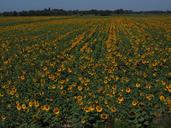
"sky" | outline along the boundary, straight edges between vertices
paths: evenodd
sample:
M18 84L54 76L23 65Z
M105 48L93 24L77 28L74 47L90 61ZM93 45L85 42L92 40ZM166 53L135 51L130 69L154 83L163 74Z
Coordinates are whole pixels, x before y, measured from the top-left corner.
M121 9L126 9L138 11L147 10L171 10L171 0L0 0L0 10L1 12L6 11L12 11L17 10L15 11L30 10L40 10L46 8L64 9L67 10L77 10L75 9L82 10L97 9L101 9L105 10L106 9L113 10L123 8Z

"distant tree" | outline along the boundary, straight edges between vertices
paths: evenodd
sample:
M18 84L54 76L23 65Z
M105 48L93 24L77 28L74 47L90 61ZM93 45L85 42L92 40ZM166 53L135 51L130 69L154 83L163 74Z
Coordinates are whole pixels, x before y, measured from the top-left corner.
M1 16L60 16L77 15L82 15L80 16L87 15L104 16L108 16L116 14L120 15L125 14L171 14L171 11L167 10L168 11L136 11L120 9L114 10L98 10L94 9L88 10L66 10L68 11L61 9L56 9L46 8L43 10L37 10L21 11L20 12L14 11L4 12L0 13Z

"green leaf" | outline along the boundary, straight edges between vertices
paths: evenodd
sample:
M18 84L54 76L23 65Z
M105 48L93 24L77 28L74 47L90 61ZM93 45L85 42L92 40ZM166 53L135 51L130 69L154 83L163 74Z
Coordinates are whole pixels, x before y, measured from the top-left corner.
M149 121L145 121L144 124L144 125L148 126L149 125Z
M140 124L136 124L136 127L139 128L143 125Z
M143 122L144 120L143 116L142 118L141 116L138 120L139 122Z

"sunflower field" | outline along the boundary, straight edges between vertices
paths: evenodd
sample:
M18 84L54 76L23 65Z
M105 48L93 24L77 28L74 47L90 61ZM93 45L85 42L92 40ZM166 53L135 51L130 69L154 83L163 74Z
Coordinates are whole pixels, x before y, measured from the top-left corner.
M158 128L159 124L163 123L162 119L167 117L162 128L169 128L171 112L171 16L154 15L142 16L131 15L129 16L118 16L102 17L84 16L80 17L76 16L46 17L0 17L0 128L123 128ZM156 123L156 127L151 125Z

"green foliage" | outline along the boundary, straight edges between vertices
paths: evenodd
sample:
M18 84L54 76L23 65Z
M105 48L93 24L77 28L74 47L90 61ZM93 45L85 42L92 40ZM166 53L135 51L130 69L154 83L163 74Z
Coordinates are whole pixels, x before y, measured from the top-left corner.
M0 19L0 119L0 128L70 128L143 128L147 128L160 127L157 123L161 124L161 128L170 126L169 123L171 107L171 103L170 94L171 90L170 81L171 83L170 62L171 58L170 53L170 43L171 39L170 34L170 16L152 17L139 17L133 16L127 17L124 16L120 17L30 17L9 17ZM156 119L168 117L163 121Z

